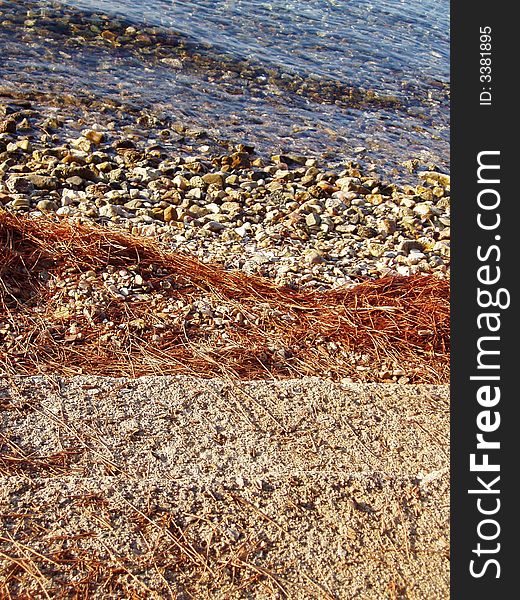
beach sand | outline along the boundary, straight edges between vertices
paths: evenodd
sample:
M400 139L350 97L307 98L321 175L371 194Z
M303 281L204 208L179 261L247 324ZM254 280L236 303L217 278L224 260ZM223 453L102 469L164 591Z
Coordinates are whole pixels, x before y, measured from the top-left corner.
M23 598L337 598L448 598L449 590L449 386L333 383L316 378L251 382L185 377L145 377L133 380L83 376L74 378L28 377L0 381L2 430L1 487L2 535L0 545L2 597Z

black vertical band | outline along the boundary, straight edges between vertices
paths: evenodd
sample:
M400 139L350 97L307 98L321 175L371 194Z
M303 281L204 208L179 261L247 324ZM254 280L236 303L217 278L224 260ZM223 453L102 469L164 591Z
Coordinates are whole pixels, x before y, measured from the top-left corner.
M512 440L519 437L515 411L519 398L513 379L519 352L514 343L519 331L516 298L512 288L520 230L519 197L512 192L513 173L520 171L512 165L520 155L516 149L518 122L515 94L517 48L513 34L513 18L503 2L452 2L451 23L452 94L451 123L453 240L452 269L452 377L451 383L452 423L452 598L508 598L514 586L517 522L514 486L517 479L519 448Z

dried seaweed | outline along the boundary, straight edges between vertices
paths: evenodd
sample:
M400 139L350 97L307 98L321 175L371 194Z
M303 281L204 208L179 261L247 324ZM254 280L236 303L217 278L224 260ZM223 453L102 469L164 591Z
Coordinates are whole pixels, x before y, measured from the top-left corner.
M169 250L155 240L73 221L19 216L0 211L0 369L6 374L29 375L53 372L60 375L89 374L133 377L154 374L189 374L204 377L226 376L252 379L312 375L367 381L388 381L399 370L413 383L446 383L449 378L449 281L428 274L406 277L389 276L327 291L320 291L279 286L267 278L227 270ZM99 275L109 266L117 268L137 267L146 277L150 292L146 300L113 297L96 313L59 313L64 298L49 290L48 280L63 278L75 282L88 270ZM178 300L183 307L202 299L229 306L245 319L213 326L184 318L183 314L170 314L167 320L154 312L154 297Z

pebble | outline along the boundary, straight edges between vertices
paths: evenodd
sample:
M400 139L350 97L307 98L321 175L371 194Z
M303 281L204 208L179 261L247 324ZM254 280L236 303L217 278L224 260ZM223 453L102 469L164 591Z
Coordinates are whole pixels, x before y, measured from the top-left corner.
M8 178L6 182L7 191L11 192L15 192L29 194L34 190L34 186L28 177L20 176L13 175Z
M82 136L91 142L97 145L104 141L105 136L103 132L87 129L82 132Z
M170 126L168 137L160 134L167 129L143 121L141 136L138 123L131 132L91 120L79 123L69 138L60 125L67 115L36 113L23 127L15 111L0 121L0 136L7 137L0 172L0 201L6 210L51 213L62 217L86 219L141 235L155 237L180 252L199 257L203 262L218 262L231 269L259 271L277 282L329 288L352 283L355 275L409 274L418 271L449 277L450 245L450 175L430 170L419 171L416 185L399 186L362 174L355 165L333 170L316 159L281 154L270 158L256 156L244 145L237 151L212 155L211 145L191 149L199 155L185 156L162 149L163 140L176 135ZM132 284L119 285L117 294L132 297ZM38 133L38 126L51 128L54 134Z
M307 226L311 228L315 228L319 226L321 222L321 218L319 214L315 213L312 213L306 216L306 222Z
M15 120L11 118L12 119L5 119L1 121L0 122L0 134L3 133L7 133L12 134L16 133L17 126Z
M423 244L415 240L410 240L406 239L401 242L399 246L399 250L407 254L413 251L423 251Z
M36 205L36 209L42 212L56 212L58 209L58 205L54 202L50 200L40 200Z
M311 265L321 264L325 262L325 260L322 254L318 251L314 250L309 250L311 251L308 251L305 258L306 258L306 262Z
M423 180L440 184L445 188L450 188L450 175L436 172L432 171L422 171L418 173L418 177Z

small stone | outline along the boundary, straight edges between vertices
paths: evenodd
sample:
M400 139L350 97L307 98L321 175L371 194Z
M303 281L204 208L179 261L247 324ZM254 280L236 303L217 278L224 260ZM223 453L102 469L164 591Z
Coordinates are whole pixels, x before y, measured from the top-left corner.
M371 193L373 194L367 194L365 197L366 201L375 206L379 206L380 205L385 201L385 197L381 194L377 194Z
M437 183L441 185L445 188L450 187L450 175L445 174L431 171L424 171L418 173L419 178L433 183Z
M210 231L218 233L226 229L226 225L222 223L215 221L209 221L204 227L204 228L209 230Z
M99 211L96 205L92 203L86 202L81 202L78 206L78 210L83 211L84 215L90 217L95 218L99 217Z
M424 260L425 256L423 253L416 250L412 250L409 254L408 257L408 261L409 265L416 265L420 263L423 258Z
M208 185L213 185L219 187L217 188L222 188L224 184L223 179L221 175L217 173L208 173L202 176L202 180Z
M179 215L176 207L170 205L164 209L163 217L165 222L175 221L179 220Z
M139 179L144 183L147 183L156 179L162 176L162 172L158 169L156 169L149 167L134 167L131 172L131 175Z
M13 209L17 210L26 209L30 208L30 203L28 199L26 198L16 198L12 203L11 205Z
M61 202L62 206L67 206L78 202L86 198L86 192L65 188L62 191Z
M213 214L219 214L221 211L221 207L215 203L210 203L205 205L206 210L212 213Z
M421 186L417 186L416 189L416 194L419 195L422 200L429 201L433 201L434 199L433 191L429 188L428 188Z
M239 179L239 177L235 174L231 174L233 175L229 175L225 180L225 183L228 185L234 185L238 183Z
M110 204L103 205L99 209L99 217L108 217L110 218L118 216L126 218L130 216L123 208L122 206Z
M422 243L415 240L403 240L399 246L399 250L407 254L414 250L422 252L424 247Z
M21 193L30 194L34 189L34 185L31 181L29 177L23 176L10 176L7 180L6 184L9 191L15 193Z
M156 225L152 223L153 224L148 224L140 226L138 233L140 235L147 237L152 237L156 235L157 233L157 227Z
M357 234L361 237L367 239L369 239L375 237L378 233L373 227L363 226L365 225L361 225L357 227Z
M97 145L101 143L104 139L104 133L99 131L91 130L87 129L82 132L82 136L91 142Z
M430 204L424 203L417 203L413 208L414 213L416 213L420 217L425 220L431 218L433 215L432 207Z
M92 145L90 141L90 140L83 138L85 137L81 137L71 141L71 146L76 149L86 153L90 152Z
M307 263L313 265L320 264L325 262L325 260L323 256L319 251L315 250L311 250L305 255L305 259Z
M58 205L54 202L50 200L40 200L36 205L36 209L41 211L42 212L56 212L58 209Z
M321 217L316 213L311 213L307 215L305 220L308 227L311 228L318 228L321 222Z
M357 226L353 224L345 224L341 225L338 225L335 230L339 233L347 233L347 234L355 232L357 228Z
M249 233L251 228L249 223L244 223L243 225L238 227L234 229L235 233L239 235L242 238L246 237Z
M223 202L220 207L223 212L232 213L236 213L240 212L241 208L241 206L238 202L228 201L227 202Z
M391 219L383 219L383 221L381 222L379 227L381 232L386 234L388 235L392 235L396 232L397 228L397 225L395 220Z
M13 119L6 119L2 121L0 121L0 133L8 133L12 134L16 133L16 121Z
M45 190L55 190L58 186L58 180L56 177L52 176L43 175L35 173L27 174L27 179L33 184L36 189Z
M317 183L317 186L322 189L325 193L331 195L336 192L339 191L339 187L333 185L327 182L322 180Z
M206 215L207 213L206 209L203 207L194 204L190 206L189 206L187 210L190 215L194 218L200 218Z
M83 184L84 180L81 177L77 176L73 176L66 179L66 183L71 186L75 187L79 187Z
M382 244L376 242L370 241L368 246L370 254L374 257L378 258L382 256L384 256L383 255L385 251L385 246Z
M341 197L336 196L326 199L325 206L330 214L335 215L339 215L347 208ZM338 192L338 194L342 194L342 192Z
M75 207L69 206L60 206L56 212L57 215L64 216L69 216L73 215L76 211Z
M270 191L273 192L279 191L284 189L284 185L280 182L276 181L272 181L265 185L265 188Z
M108 177L110 181L119 182L123 182L125 179L125 171L121 168L113 169L113 163L108 162L102 163L97 165L98 170L102 172L108 172ZM151 181L150 186L154 183Z
M207 187L202 177L198 175L195 175L190 178L189 183L190 187L193 188L197 188L204 189Z
M368 189L362 185L361 180L357 177L344 177L336 180L336 185L340 187L342 191L347 192L353 192L361 194L365 194L370 193Z
M25 139L17 142L17 144L18 148L25 152L33 150L32 149L31 144L29 140Z
M411 209L416 206L416 201L412 198L408 197L402 197L400 201L400 206L406 208ZM403 214L412 214L410 212L406 213L406 211L405 210Z
M134 211L137 210L143 206L143 201L139 199L133 199L123 205L126 209Z
M186 197L193 198L197 200L201 199L202 198L203 192L200 188L196 187L191 189L186 193Z
M437 242L434 249L443 257L446 259L449 259L451 253L449 241L440 241L442 242Z
M174 186L183 191L189 188L189 183L187 179L181 175L178 175L173 178L172 182Z

